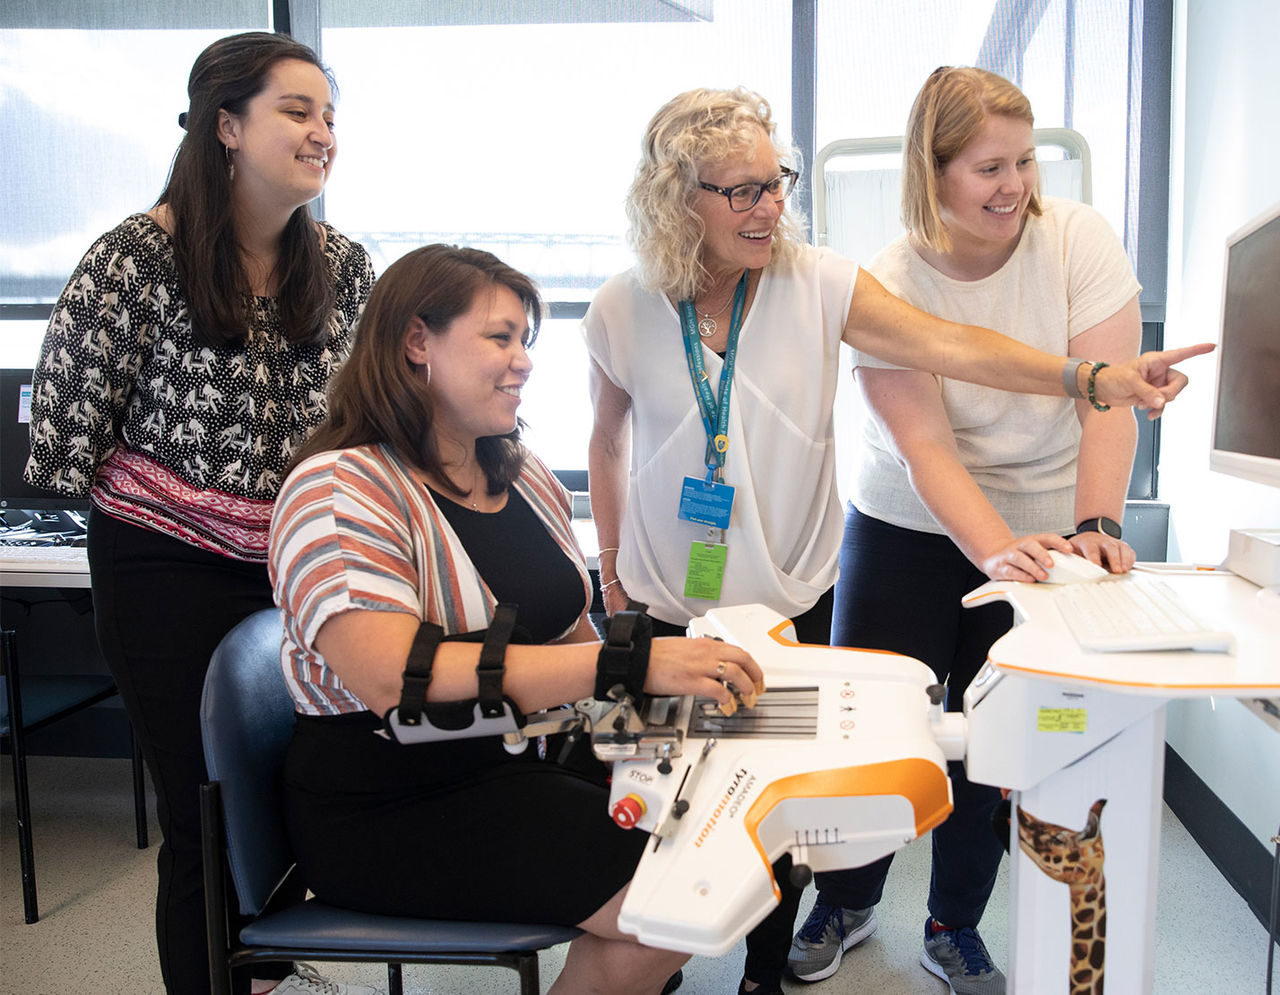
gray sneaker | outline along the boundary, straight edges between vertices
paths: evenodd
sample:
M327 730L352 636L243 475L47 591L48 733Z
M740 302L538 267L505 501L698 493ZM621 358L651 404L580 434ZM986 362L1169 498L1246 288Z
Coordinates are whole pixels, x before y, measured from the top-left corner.
M925 922L925 936L920 958L922 966L939 978L947 982L952 995L1006 995L1006 979L1002 972L995 967L983 942L976 930L970 927L932 932L932 919Z
M272 992L276 995L383 995L381 989L366 986L342 984L328 980L319 974L311 965L297 962L294 966L294 972L282 980Z
M797 979L809 982L822 980L834 974L840 966L842 953L873 934L877 927L874 908L855 910L829 907L819 900L814 905L805 923L794 937L788 957L788 967Z

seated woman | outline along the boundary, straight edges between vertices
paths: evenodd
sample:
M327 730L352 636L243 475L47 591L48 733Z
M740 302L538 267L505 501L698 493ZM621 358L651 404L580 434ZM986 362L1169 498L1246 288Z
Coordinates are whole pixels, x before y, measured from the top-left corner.
M489 627L497 603L518 603L518 630L528 643L506 649L503 691L526 713L590 696L596 686L599 643L588 619L591 581L571 530L569 496L546 467L520 443L517 411L542 308L535 288L527 278L481 250L434 245L413 251L387 269L369 298L350 359L332 383L329 420L309 442L281 491L271 529L270 564L275 594L286 618L283 664L299 715L285 770L288 828L298 859L315 894L334 904L373 912L450 919L563 923L583 928L552 991L658 992L687 956L644 947L617 930L617 911L648 836L619 829L608 816L604 767L587 756L569 766L542 759L534 747L512 756L495 737L403 746L375 735L381 716L400 701L406 660L422 622L439 624L447 637ZM727 684L749 689L742 700L751 706L763 685L760 667L743 651L714 640L654 639L642 687L653 693L713 695L727 711L736 706ZM479 644L445 640L436 652L427 701L460 701L477 697Z

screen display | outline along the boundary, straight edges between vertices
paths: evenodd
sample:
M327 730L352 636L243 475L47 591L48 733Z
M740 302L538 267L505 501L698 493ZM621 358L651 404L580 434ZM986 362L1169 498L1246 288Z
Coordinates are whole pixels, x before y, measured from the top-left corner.
M0 509L43 510L89 510L88 498L72 498L32 486L25 481L22 474L29 454L29 430L32 375L31 369L0 369Z

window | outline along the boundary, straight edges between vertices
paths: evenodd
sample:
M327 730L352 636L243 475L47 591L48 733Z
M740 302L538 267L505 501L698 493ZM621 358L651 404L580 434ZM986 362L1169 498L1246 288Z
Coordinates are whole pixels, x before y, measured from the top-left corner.
M9 0L0 13L0 141L6 152L0 160L0 188L6 191L0 244L0 360L6 367L34 366L52 302L94 239L132 212L148 209L163 188L171 158L182 135L176 118L186 107L186 82L194 57L214 39L238 30L270 29L269 7L265 0L210 0L206 3L173 5L150 0L108 5L86 0L50 4L39 0Z
M856 5L819 2L817 28L817 148L839 139L902 135L913 99L930 72L940 65L979 65L1015 81L1031 101L1037 128L1067 127L1079 131L1089 143L1093 162L1093 203L1123 237L1127 229L1128 196L1130 0L1099 0L1077 9L1076 0L1051 0L1036 3L1002 0L923 0L908 7L891 0L864 0Z
M605 19L622 4L601 3L510 5L502 23L385 26L399 4L380 4L379 26L351 27L321 4L323 55L337 73L343 96L339 108L340 157L326 196L326 217L340 229L367 244L379 269L413 246L432 241L464 242L490 251L537 279L549 301L585 303L604 280L632 264L624 239L623 200L635 168L642 131L653 113L677 92L696 86L750 86L768 97L786 124L790 98L790 0L748 0L702 5L625 4L630 20ZM683 16L677 20L644 20L672 9ZM547 21L564 9L560 23Z
M748 85L769 99L784 135L799 121L806 170L818 148L837 138L901 135L912 97L936 65L982 63L1019 81L1032 100L1039 126L1068 125L1084 133L1093 150L1094 203L1134 245L1138 113L1142 9L1156 0L879 0L633 0L535 0L510 6L475 0L426 5L407 1L316 0L315 4L232 0L174 7L146 0L127 6L14 0L0 14L0 74L7 91L0 113L0 179L9 191L0 249L0 357L11 367L33 363L50 305L93 238L157 197L179 136L176 121L192 59L209 41L236 30L270 27L273 10L334 69L341 91L337 114L340 154L320 210L336 227L368 246L379 272L410 248L435 240L485 247L538 280L551 307L522 410L535 448L557 468L584 467L590 422L585 356L576 325L598 285L631 265L623 206L646 122L663 102L688 87Z

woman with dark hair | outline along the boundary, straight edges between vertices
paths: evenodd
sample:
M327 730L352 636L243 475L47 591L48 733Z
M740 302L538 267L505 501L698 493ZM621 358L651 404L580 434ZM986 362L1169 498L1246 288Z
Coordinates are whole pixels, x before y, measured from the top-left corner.
M75 272L54 309L34 378L29 482L91 501L88 546L98 638L153 776L161 831L157 924L160 963L166 989L175 995L208 991L197 785L206 777L197 715L205 670L219 639L245 616L272 603L265 563L269 517L279 484L297 447L324 417L326 383L349 349L352 327L374 279L364 248L311 217L307 205L322 192L336 153L333 82L313 51L283 35L255 32L220 39L196 58L188 84L190 102L168 183L153 209L130 217L96 241ZM294 975L277 992L315 991L319 981Z
M581 927L551 992L655 993L671 989L686 955L644 947L618 930L616 917L648 836L617 827L607 814L606 770L589 755L565 764L540 759L537 748L511 755L497 736L404 746L377 735L383 715L400 702L407 659L424 624L443 630L425 691L426 704L476 699L481 645L447 638L491 627L498 604L517 604L516 637L505 651L500 691L526 713L592 696L600 646L588 617L591 583L571 528L571 498L547 468L520 443L517 409L531 366L527 351L538 330L542 303L529 279L481 250L434 245L413 251L389 267L371 294L351 357L334 380L328 422L309 442L282 488L271 525L270 570L285 623L284 674L299 713L284 772L287 825L303 876L316 895L331 903L377 913L479 921L550 922ZM736 706L726 682L742 689L748 706L763 689L759 667L744 651L714 640L653 639L646 672L631 676L650 693L712 695L730 712Z

